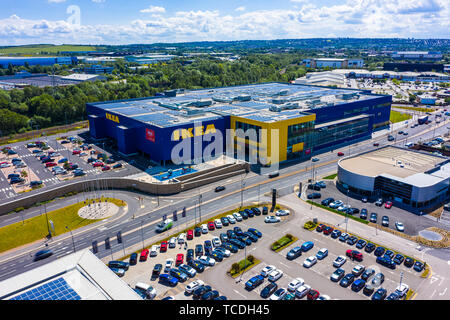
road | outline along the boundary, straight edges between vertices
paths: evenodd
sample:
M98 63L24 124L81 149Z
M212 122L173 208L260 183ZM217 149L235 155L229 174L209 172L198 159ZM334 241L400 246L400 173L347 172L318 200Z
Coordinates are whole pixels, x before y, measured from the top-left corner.
M269 180L267 176L250 173L244 177L237 177L227 180L225 191L216 194L213 190L217 184L208 185L176 195L167 197L160 197L160 206L156 206L154 197L144 197L148 205L144 208L140 208L138 199L121 191L105 191L101 194L125 200L128 204L128 210L117 217L112 217L104 221L80 229L73 232L73 241L77 250L84 248L91 248L92 242L97 241L99 245L99 251L97 255L100 259L117 258L123 255L124 248L132 248L139 247L143 242L147 245L154 242L158 237L155 232L156 224L161 220L163 215L170 217L174 210L181 212L183 207L187 207L186 218L182 218L175 224L175 228L184 226L200 219L200 214L202 220L214 214L220 213L224 208L236 206L242 198L244 202L255 201L273 188L277 188L281 193L291 193L295 185L310 178L314 167L315 176L319 177L336 172L337 152L342 151L347 156L374 149L373 143L378 142L380 147L388 144L385 136L377 136L377 138L365 141L316 156L321 160L313 165L310 161L296 164L287 165L279 169L280 176ZM0 281L49 262L73 252L73 246L71 234L65 234L48 241L48 245L55 253L52 257L38 262L33 262L32 257L35 252L45 247L44 241L39 241L19 249L4 253L0 257ZM436 127L428 125L420 126L408 130L409 136L398 136L395 142L389 143L398 146L402 146L408 141L416 141L430 139L433 135L441 135L447 132L448 121ZM111 250L104 250L104 240L110 236L112 246ZM124 244L118 244L115 237L118 231L122 232ZM36 212L25 213L27 217L38 213ZM198 209L199 195L201 195L201 205ZM1 224L9 222L0 219ZM16 221L20 219L17 214ZM61 203L61 207L67 204Z

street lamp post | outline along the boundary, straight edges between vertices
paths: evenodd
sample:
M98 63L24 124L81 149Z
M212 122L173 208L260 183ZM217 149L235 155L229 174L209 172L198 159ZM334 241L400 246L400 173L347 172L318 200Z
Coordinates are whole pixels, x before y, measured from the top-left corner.
M144 249L144 237L143 228L143 224L144 220L141 220L141 233L142 239L143 251Z
M68 226L65 226L66 229L70 231L71 236L73 245L74 253L76 252L75 244L73 234L71 230L71 229L68 228Z

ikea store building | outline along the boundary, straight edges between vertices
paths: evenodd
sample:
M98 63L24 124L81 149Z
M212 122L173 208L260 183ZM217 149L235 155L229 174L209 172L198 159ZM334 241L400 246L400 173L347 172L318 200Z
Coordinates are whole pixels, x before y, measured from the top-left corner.
M153 97L115 101L92 103L86 104L91 136L96 139L110 138L116 142L119 151L125 155L140 153L163 165L172 159L172 149L182 141L190 143L192 148L204 150L212 143L222 143L223 150L218 147L216 157L225 152L227 146L232 145L235 150L244 149L247 156L254 155L265 163L283 162L291 159L304 160L309 159L313 154L336 148L343 145L370 138L374 129L389 124L392 96L373 94L368 91L281 83L264 83L259 84L196 90L173 90ZM249 129L267 129L263 140L260 136L254 137L226 136L227 129L241 129L245 131ZM223 141L215 141L219 132L224 137ZM188 158L198 160L198 155L193 152Z

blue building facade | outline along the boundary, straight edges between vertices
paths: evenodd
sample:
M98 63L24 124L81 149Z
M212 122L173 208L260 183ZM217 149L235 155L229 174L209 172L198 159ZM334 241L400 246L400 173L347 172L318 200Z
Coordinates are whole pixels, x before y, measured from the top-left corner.
M47 66L51 66L55 64L66 65L74 65L78 63L77 57L0 57L0 67L4 68L8 68L9 65L16 66L24 66L27 64L31 66L36 65Z

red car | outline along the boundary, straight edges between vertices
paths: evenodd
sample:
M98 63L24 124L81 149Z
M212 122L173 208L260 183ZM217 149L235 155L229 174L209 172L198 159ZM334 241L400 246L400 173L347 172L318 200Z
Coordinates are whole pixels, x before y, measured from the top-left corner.
M98 167L103 166L105 165L101 162L94 162L93 165L93 167Z
M391 201L387 201L385 204L385 208L390 209L392 207L393 203Z
M338 156L342 156L345 154L342 152L338 152L337 154Z
M109 166L103 166L102 169L102 171L105 171L110 170L111 167Z
M215 230L215 226L214 222L210 222L212 221L208 222L208 228L210 231Z
M379 143L374 143L373 146L378 147L379 145Z
M189 229L187 232L187 240L192 240L193 238L193 230Z
M149 254L149 250L147 249L145 249L141 251L140 257L140 261L146 261Z
M54 162L47 162L45 166L48 167L52 167L58 165Z
M328 235L330 235L334 229L335 228L333 228L329 226L328 226L324 228L323 233L323 234Z
M350 250L350 249L346 251L346 255L352 259L357 261L360 262L363 260L363 254L356 250Z
M167 250L168 245L167 241L162 241L164 242L161 242L160 248L160 252L166 252Z
M307 299L310 300L317 300L320 295L318 291L316 290L311 289L308 293L307 295Z
M81 152L81 150L73 150L72 155L80 154Z
M175 266L180 266L178 265L183 264L184 259L184 255L182 254L177 254L176 257Z
M324 230L325 226L324 224L320 224L316 227L316 231L318 232L322 232Z

